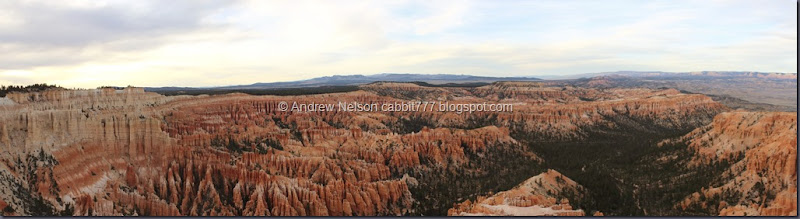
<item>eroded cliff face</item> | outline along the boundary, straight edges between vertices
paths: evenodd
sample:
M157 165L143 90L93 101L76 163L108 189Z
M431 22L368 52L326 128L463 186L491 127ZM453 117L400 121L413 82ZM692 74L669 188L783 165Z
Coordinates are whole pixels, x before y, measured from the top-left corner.
M452 208L448 210L448 216L585 216L586 214L583 210L574 208L569 202L568 195L572 198L581 198L585 192L584 188L565 176L554 170L550 170L530 178L510 190L500 192L490 196L479 196L475 201L469 200L457 204ZM592 215L603 215L599 211Z
M679 130L687 132L697 127L707 124L715 115L729 109L701 94L686 94L674 89L664 89L656 90L636 88L630 89L598 89L559 85L553 82L498 82L491 85L474 88L454 88L424 87L411 84L385 83L365 85L365 89L392 97L414 100L434 101L453 103L478 103L485 102L514 104L514 113L476 112L463 114L431 112L404 114L410 117L418 117L431 118L432 125L474 127L489 124L505 127L510 127L513 131L530 134L532 138L540 138L548 140L571 141L587 140L593 131L602 129L620 131L627 129L656 133Z
M201 98L171 99L139 90L127 89L122 91L73 91L79 94L24 94L35 98L20 99L20 103L5 113L2 131L2 147L7 149L3 159L5 166L4 175L11 181L7 187L40 195L44 203L54 206L56 212L74 210L73 215L371 215L394 215L407 213L411 200L406 183L408 178L392 177L388 167L369 150L356 148L352 153L339 153L332 145L304 146L322 135L304 134L306 140L278 143L268 146L262 141L249 142L251 137L264 139L287 131L276 127L274 123L263 123L264 112L254 110L249 113L262 115L259 119L249 117L240 104L225 102L237 98L217 98L221 103ZM3 200L11 200L11 207L23 214L47 214L31 207L14 194L5 193ZM355 132L330 130L330 136L339 135L343 142ZM370 155L376 160L369 162L357 160ZM248 149L264 146L257 152ZM219 111L213 110L213 106L222 106ZM73 103L68 102L74 98L80 99ZM192 106L201 111L191 111Z
M86 196L100 196L103 190L124 172L127 165L135 165L147 168L153 164L163 163L174 146L176 141L160 130L160 122L156 117L157 113L149 109L153 106L164 103L172 99L135 88L129 88L124 90L105 89L95 90L60 90L37 93L12 93L7 96L18 104L0 107L0 148L2 148L0 174L5 180L1 182L5 192L1 196L17 214L28 215L51 211L67 210L66 202L73 206L84 201ZM31 203L36 198L43 199ZM56 209L50 209L49 205L53 205ZM30 193L25 196L18 193Z
M649 132L697 127L725 109L707 97L670 90L616 89L600 90L532 83L502 83L476 88L434 88L388 83L365 88L356 92L288 97L241 95L165 97L134 88L8 94L14 104L0 105L0 197L11 214L28 215L64 214L69 215L329 215L333 216L370 215L442 214L459 198L488 191L498 191L508 185L514 185L543 170L543 159L529 150L518 138L542 140L586 140L598 130L611 133L637 127ZM417 100L432 98L459 103L501 102L514 104L514 112L294 112L277 110L280 101L318 102L352 101L378 103ZM454 177L462 180L451 184Z
M712 184L692 194L677 205L682 209L698 208L703 209L711 209L723 216L745 215L778 216L797 216L797 118L795 113L780 113L730 112L718 115L710 125L698 129L685 136L682 140L687 142L690 150L694 152L690 165L709 165L713 163L726 162L733 163Z

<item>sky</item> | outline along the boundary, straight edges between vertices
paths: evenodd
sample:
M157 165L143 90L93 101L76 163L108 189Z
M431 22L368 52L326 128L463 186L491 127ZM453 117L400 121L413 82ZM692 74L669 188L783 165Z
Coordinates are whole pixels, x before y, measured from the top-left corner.
M793 0L757 1L679 1L675 0L631 1L463 0L307 1L301 0L179 1L138 0L134 1L72 0L56 1L24 1L0 1L0 85L55 84L71 88L94 88L100 86L218 86L308 79L321 76L390 73L463 74L487 76L522 76L563 75L624 70L678 72L712 70L797 73L797 2Z

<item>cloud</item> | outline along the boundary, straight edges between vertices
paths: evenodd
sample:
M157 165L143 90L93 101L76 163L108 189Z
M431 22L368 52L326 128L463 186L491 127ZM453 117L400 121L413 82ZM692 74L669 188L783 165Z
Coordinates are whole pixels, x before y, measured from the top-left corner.
M12 19L17 21L17 25L6 27L4 32L0 33L0 40L5 43L64 46L87 46L91 44L115 41L121 38L150 38L178 32L190 31L207 26L203 25L203 18L212 12L226 5L209 1L137 1L132 5L114 4L110 2L88 5L62 5L49 1L43 2L6 2L1 6L4 10L13 11Z
M208 86L294 80L337 74L371 74L385 72L442 73L489 75L526 76L624 70L694 71L699 70L742 70L796 72L796 14L794 1L772 1L768 3L732 2L660 1L651 2L629 1L602 2L520 1L338 1L268 1L243 0L239 1L116 1L0 2L0 83L22 84L34 82L55 83L70 87L94 87L102 85L175 86Z
M8 12L0 17L0 53L5 54L0 61L0 69L14 69L55 65L79 64L86 61L102 59L112 56L154 48L169 42L169 38L177 34L189 34L201 31L220 30L223 26L208 24L204 18L230 2L196 1L137 1L131 4L123 4L119 1L9 1L0 3L0 11Z

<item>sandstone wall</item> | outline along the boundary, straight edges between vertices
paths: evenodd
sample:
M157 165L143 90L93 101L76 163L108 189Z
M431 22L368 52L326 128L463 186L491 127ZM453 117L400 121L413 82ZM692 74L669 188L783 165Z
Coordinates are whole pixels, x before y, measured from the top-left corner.
M387 83L348 93L311 95L298 97L236 95L165 97L134 88L43 92L37 93L12 93L7 97L16 104L0 106L0 178L9 180L0 189L11 192L14 182L59 211L74 207L74 215L398 215L414 213L411 189L418 181L406 173L446 166L450 169L467 168L471 158L502 147L509 147L524 151L524 146L511 136L512 132L528 133L544 140L587 140L587 133L593 130L652 124L647 130L689 128L698 126L725 109L705 96L685 94L672 90L620 89L603 90L559 87L538 83L501 83L481 88L429 88L413 85ZM328 102L347 101L385 103L425 98L463 103L500 102L514 104L514 112L459 114L448 112L302 112L284 112L276 109L280 101ZM30 213L22 195L0 192L0 198L20 214ZM417 130L399 131L413 118L423 118L424 127ZM514 205L530 202L536 198L529 197L514 201ZM541 160L533 152L519 155ZM569 206L559 201L561 210Z
M680 203L679 207L686 208L692 205L699 205L719 209L720 215L747 215L778 216L797 215L797 118L795 113L761 112L731 112L718 115L710 125L700 128L683 137L695 153L692 165L708 165L713 162L736 162L720 177L724 180L721 186L709 187L693 194ZM734 200L734 204L719 200L711 201L714 196L732 197L727 200Z

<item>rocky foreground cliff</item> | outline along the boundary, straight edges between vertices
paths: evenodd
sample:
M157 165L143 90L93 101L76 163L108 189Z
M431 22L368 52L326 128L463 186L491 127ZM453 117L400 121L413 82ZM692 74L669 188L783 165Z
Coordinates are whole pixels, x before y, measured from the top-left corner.
M526 180L512 189L488 196L480 196L475 200L468 200L458 204L454 207L448 210L448 216L585 216L586 214L584 210L574 208L570 203L568 197L575 199L581 199L585 194L585 189L572 180L566 177L554 170L550 170ZM602 212L594 212L592 216L603 216Z
M87 90L61 90L8 94L0 108L0 198L4 215L238 215L258 216L323 215L338 216L361 215L446 215L455 204L508 190L547 170L558 158L539 146L551 142L592 142L602 137L611 141L633 135L660 136L666 132L683 134L710 123L713 117L728 109L704 95L683 93L672 89L601 89L532 82L500 82L475 88L427 87L406 83L376 83L362 86L358 92L283 97L236 94L209 96L163 96L136 88ZM513 112L353 112L331 111L297 112L279 110L279 104L285 101L326 103L349 102L391 103L401 101L448 101L454 103L507 103L515 105ZM585 192L601 191L588 184ZM567 206L560 198L554 197L559 205Z

